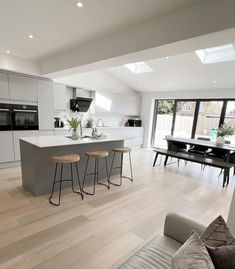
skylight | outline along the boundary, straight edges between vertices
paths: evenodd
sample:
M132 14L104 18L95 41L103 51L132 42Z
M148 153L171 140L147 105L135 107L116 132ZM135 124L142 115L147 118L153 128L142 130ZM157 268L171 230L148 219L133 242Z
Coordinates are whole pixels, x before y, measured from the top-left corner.
M148 72L153 72L153 70L149 65L144 62L138 62L134 63L131 63L123 65L129 70L135 74L147 73Z
M235 60L235 52L233 44L226 44L226 45L215 47L199 50L194 51L203 64L209 64L223 62L231 61Z

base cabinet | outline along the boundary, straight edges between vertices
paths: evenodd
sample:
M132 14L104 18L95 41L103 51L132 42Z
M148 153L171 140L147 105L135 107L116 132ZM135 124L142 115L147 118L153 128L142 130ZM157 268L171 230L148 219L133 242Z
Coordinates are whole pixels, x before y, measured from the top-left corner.
M13 139L12 135L12 131L4 131L0 132L0 163L8 162L12 162L15 160L14 153Z

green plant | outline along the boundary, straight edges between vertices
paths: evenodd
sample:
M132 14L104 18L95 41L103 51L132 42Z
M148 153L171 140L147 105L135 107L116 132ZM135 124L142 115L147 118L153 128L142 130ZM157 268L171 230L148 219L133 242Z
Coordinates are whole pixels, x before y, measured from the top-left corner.
M234 129L229 125L225 123L224 124L220 126L217 132L217 136L219 137L220 136L222 137L234 135Z
M76 130L77 129L81 122L81 120L79 118L73 117L71 119L67 119L67 123L68 122L70 126L70 131L71 129Z

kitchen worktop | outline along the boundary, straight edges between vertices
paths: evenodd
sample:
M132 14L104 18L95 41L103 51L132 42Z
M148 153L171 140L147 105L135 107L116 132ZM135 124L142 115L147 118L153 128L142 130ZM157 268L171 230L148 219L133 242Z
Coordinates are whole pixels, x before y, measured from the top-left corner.
M64 136L38 136L34 137L28 137L20 138L21 141L27 142L31 144L40 148L56 147L60 146L75 145L81 145L95 143L109 142L114 141L118 141L130 139L130 138L123 137L119 136L109 136L106 138L95 139L91 138L85 138L76 140L72 140L71 138Z
M76 140L75 141L65 136L42 136L38 137L30 137L20 138L21 169L22 173L22 183L25 188L35 196L46 194L51 192L51 188L55 164L51 156L58 155L79 154L80 158L78 165L80 175L84 175L86 167L87 159L85 153L91 151L107 151L108 153L107 161L108 167L110 167L113 154L112 149L115 148L124 147L125 138L121 136L109 136L104 139L95 139L87 138ZM106 161L102 160L99 163L99 178L101 179L107 177ZM113 166L116 167L120 166L121 158L121 154L117 154L114 161ZM64 178L71 178L71 171L66 165L63 174ZM94 166L90 164L87 168L87 174L94 173ZM63 182L62 186L63 188L71 186L71 182ZM115 175L119 173L119 169L114 169L111 175ZM74 168L72 172L75 179L76 175ZM93 177L89 177L88 182L92 182ZM56 189L57 190L58 185L57 183Z

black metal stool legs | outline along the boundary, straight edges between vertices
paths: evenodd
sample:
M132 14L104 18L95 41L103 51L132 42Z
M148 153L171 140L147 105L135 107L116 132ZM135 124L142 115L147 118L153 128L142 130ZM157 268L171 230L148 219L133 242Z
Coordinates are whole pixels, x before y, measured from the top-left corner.
M51 194L49 198L49 202L54 205L57 206L61 205L60 204L61 198L61 192L62 182L63 168L63 164L61 164L61 173L60 180L58 181L56 181L56 177L57 173L58 163L56 163L56 165L54 177L52 189ZM54 194L54 190L55 184L58 184L56 183L60 183L59 194L58 203L56 203L52 202L52 198Z
M116 152L114 152L113 156L110 170L109 179L111 178L111 174L113 169L120 169L120 183L115 183L110 181L110 184L117 186L121 186L122 184L122 179L125 178L131 180L133 183L133 173L132 166L131 155L129 151L129 161L131 177L123 176L123 157L124 153L122 151L121 156L121 166L117 167L113 167L114 160L116 155Z
M99 157L95 157L95 168L93 173L91 173L87 174L87 170L89 161L89 157L88 156L87 161L85 171L83 182L82 191L86 194L90 195L94 195L95 193L95 186L96 184L105 186L109 189L110 189L109 178L107 163L107 158L105 157L106 174L107 176L108 184L103 183L99 182ZM88 176L90 175L94 175L93 184L93 192L88 192L84 190L84 186L86 179L87 175Z
M79 184L80 193L79 191L75 191L74 186L74 181L73 174L72 163L70 164L71 174L71 179L63 179L63 163L61 163L61 167L60 180L58 181L56 181L57 172L58 168L58 163L56 163L56 165L54 177L51 194L49 198L49 202L54 205L59 207L61 200L62 182L65 181L71 181L72 189L73 192L81 195L82 199L83 199L83 197L81 185L80 181L79 176L78 170L77 163L75 163L78 180L78 186ZM58 203L53 202L52 200L54 193L55 184L56 184L59 183L59 192Z

